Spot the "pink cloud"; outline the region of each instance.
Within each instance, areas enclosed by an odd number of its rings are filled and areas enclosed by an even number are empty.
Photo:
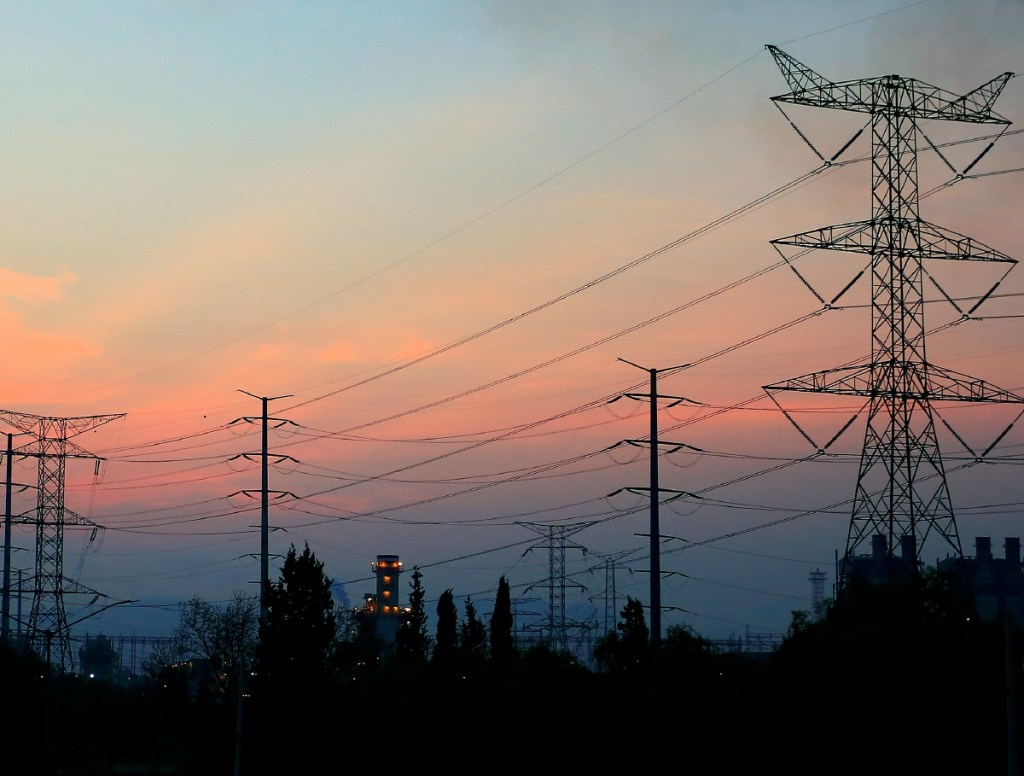
[[[318,352],[317,355],[318,360],[325,362],[348,362],[356,360],[357,356],[357,351],[348,341],[341,340],[332,343]]]
[[[398,348],[391,353],[391,358],[395,360],[403,360],[420,356],[431,351],[437,347],[436,343],[420,338],[413,338],[408,340]]]
[[[0,267],[0,287],[6,297],[28,302],[59,301],[64,286],[75,281],[75,277],[70,272],[65,272],[57,277],[37,277]]]

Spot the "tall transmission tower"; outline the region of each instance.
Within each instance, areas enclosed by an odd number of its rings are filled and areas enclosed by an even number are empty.
[[[34,592],[29,616],[28,637],[37,653],[44,654],[49,663],[67,671],[73,670],[73,655],[64,601],[65,592],[88,592],[74,580],[66,580],[63,571],[63,532],[66,525],[97,527],[94,523],[65,508],[65,468],[67,458],[97,458],[69,440],[73,437],[123,416],[125,414],[61,418],[6,411],[0,411],[0,420],[35,437],[30,443],[18,449],[20,455],[37,458],[37,502],[34,515],[22,521],[35,524],[35,575],[32,586]]]
[[[569,652],[568,623],[565,610],[565,597],[567,582],[565,570],[565,556],[567,548],[577,549],[585,552],[586,548],[574,542],[568,541],[568,537],[594,524],[594,521],[570,525],[556,526],[525,523],[521,524],[546,537],[546,543],[534,545],[526,550],[546,547],[549,551],[549,561],[548,578],[545,586],[548,588],[548,620],[545,628],[549,645],[554,651]]]
[[[1007,264],[1003,278],[1017,261],[968,237],[922,220],[919,213],[918,135],[949,165],[948,161],[920,127],[922,121],[952,121],[1007,126],[1011,123],[991,108],[1013,73],[1004,73],[965,95],[956,95],[917,80],[894,75],[839,82],[830,81],[770,44],[769,50],[792,92],[771,98],[784,115],[780,102],[869,114],[871,137],[871,218],[827,227],[771,241],[785,260],[790,261],[779,246],[792,246],[804,253],[815,248],[867,254],[871,305],[871,361],[817,372],[765,386],[769,395],[785,390],[864,397],[867,422],[845,552],[837,586],[862,575],[853,561],[857,549],[877,536],[886,544],[885,569],[872,571],[879,583],[919,572],[925,539],[936,536],[959,559],[962,551],[937,437],[933,401],[1019,403],[1024,399],[984,381],[928,363],[925,352],[924,283],[926,276],[966,320],[988,298],[999,282],[968,310],[963,310],[924,268],[924,259],[966,260]],[[827,309],[855,283],[856,277],[833,299],[827,301],[811,289]],[[990,148],[990,144],[958,177],[970,170]],[[852,144],[852,139],[830,161],[820,157],[827,166]]]

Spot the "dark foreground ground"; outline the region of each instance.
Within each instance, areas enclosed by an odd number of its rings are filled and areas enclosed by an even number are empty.
[[[130,691],[110,683],[44,675],[6,654],[0,675],[5,701],[3,774],[42,776],[53,774],[348,774],[355,768],[404,772],[427,769],[451,773],[524,774],[532,770],[695,769],[734,773],[742,769],[806,773],[1013,774],[1020,709],[1015,688],[1021,686],[1020,634],[994,626],[946,624],[901,631],[893,622],[859,622],[807,630],[786,640],[778,652],[760,661],[735,655],[698,654],[614,673],[592,673],[542,650],[503,667],[479,666],[474,672],[380,669],[319,686],[296,686],[246,699],[240,725],[235,703],[229,699],[193,699],[184,689],[149,683]]]

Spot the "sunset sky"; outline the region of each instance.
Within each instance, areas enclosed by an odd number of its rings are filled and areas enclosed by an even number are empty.
[[[887,2],[202,2],[5,3],[0,38],[0,213],[0,306],[5,340],[0,410],[61,417],[123,415],[73,439],[103,461],[68,459],[66,508],[103,529],[66,528],[64,574],[120,605],[94,617],[80,596],[65,598],[74,633],[167,635],[178,622],[178,602],[259,592],[259,434],[260,396],[282,423],[271,434],[271,579],[289,545],[310,545],[333,580],[338,601],[354,605],[374,589],[369,565],[382,553],[422,569],[429,609],[446,588],[488,614],[502,574],[526,610],[547,611],[551,531],[564,532],[569,619],[605,625],[608,571],[613,568],[618,609],[629,595],[649,603],[648,502],[648,448],[615,443],[649,436],[649,403],[612,397],[648,390],[647,370],[693,365],[659,377],[659,392],[691,400],[658,413],[662,439],[689,445],[659,459],[660,486],[694,494],[661,507],[663,628],[684,623],[708,638],[786,631],[793,610],[810,609],[812,571],[825,571],[828,595],[847,534],[864,423],[854,423],[824,458],[798,463],[815,450],[764,395],[761,386],[867,357],[870,345],[866,278],[827,312],[769,244],[772,239],[871,215],[868,132],[830,170],[774,195],[818,167],[819,159],[769,98],[790,91],[765,45],[771,43],[835,82],[899,73],[960,95],[1007,71],[1024,74],[1024,3],[1018,0]],[[1014,124],[962,182],[921,198],[921,216],[1017,259],[1024,257],[1024,79],[1013,78],[994,107]],[[1019,462],[1024,420],[979,464],[943,426],[942,448],[964,553],[983,535],[1001,558],[1003,538],[1023,535]],[[928,338],[929,361],[1023,394],[1024,269],[1016,268],[972,319]],[[942,408],[942,416],[976,453],[985,449],[1019,413],[1018,406],[973,404]],[[785,113],[827,158],[862,127],[864,115],[788,107]],[[826,442],[858,407],[849,397],[787,396],[816,441]],[[979,154],[993,126],[960,124],[925,129],[958,173]],[[835,293],[859,272],[864,257],[820,251],[800,260],[809,282]],[[945,261],[934,273],[957,298],[986,293],[1006,267]],[[923,196],[957,174],[921,142],[920,189]],[[33,530],[15,525],[13,567],[33,573]],[[929,285],[928,329],[956,320],[956,311]],[[16,457],[14,481],[34,484],[36,461]],[[32,512],[32,491],[17,492],[15,512]]]

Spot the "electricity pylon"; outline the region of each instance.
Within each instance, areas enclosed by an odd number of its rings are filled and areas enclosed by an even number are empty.
[[[568,525],[556,526],[525,523],[520,524],[547,537],[547,543],[534,545],[525,551],[546,547],[549,551],[549,565],[547,586],[549,591],[548,602],[548,620],[546,628],[549,646],[556,651],[569,652],[568,625],[565,609],[565,595],[567,583],[565,568],[565,554],[567,547],[580,550],[586,553],[586,548],[574,542],[567,541],[567,537],[595,524],[593,521]],[[530,589],[543,585],[532,585],[526,589],[527,593]],[[577,587],[584,588],[577,583],[572,583]]]
[[[965,260],[1008,264],[1003,278],[1017,261],[968,237],[920,219],[917,141],[920,133],[942,159],[948,161],[920,129],[920,122],[942,120],[1007,126],[1011,123],[991,108],[1013,73],[1004,73],[965,95],[956,95],[917,80],[894,75],[839,82],[830,81],[770,44],[769,49],[792,92],[771,98],[776,104],[787,103],[869,114],[871,134],[871,217],[867,220],[835,225],[771,241],[785,260],[781,246],[793,246],[802,250],[824,249],[866,254],[869,258],[871,313],[871,353],[869,362],[822,371],[764,386],[770,395],[783,390],[837,394],[866,398],[867,422],[851,518],[839,585],[858,573],[852,561],[856,550],[875,536],[885,536],[887,550],[882,582],[919,571],[923,544],[932,534],[944,541],[957,559],[963,556],[936,431],[932,402],[941,401],[1024,403],[1023,398],[985,382],[929,363],[925,354],[924,281],[926,276],[966,320],[1000,283],[966,311],[924,270],[924,259]],[[815,294],[827,309],[854,284],[853,280],[830,302]],[[967,172],[991,148],[991,143],[959,176]]]
[[[634,552],[634,550],[626,550],[611,554],[593,553],[603,559],[603,568],[605,580],[604,589],[600,595],[590,597],[591,602],[599,597],[603,603],[603,631],[605,635],[615,632],[619,614],[618,609],[617,578],[616,572],[618,561]]]
[[[64,593],[96,593],[82,587],[74,580],[66,580],[63,573],[63,533],[65,525],[96,526],[92,522],[65,508],[65,466],[67,458],[97,458],[69,440],[73,437],[125,415],[121,414],[64,418],[39,416],[25,413],[0,411],[1,420],[35,437],[32,442],[18,449],[19,455],[37,458],[37,503],[34,515],[22,521],[35,524],[35,576],[32,587],[34,591],[28,624],[29,638],[37,653],[44,653],[48,662],[59,667],[65,672],[73,669],[73,656],[64,600]],[[56,645],[56,655],[51,654]]]

